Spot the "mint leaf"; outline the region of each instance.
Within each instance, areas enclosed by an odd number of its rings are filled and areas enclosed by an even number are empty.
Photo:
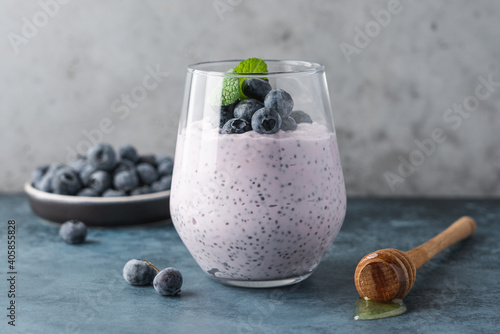
[[[221,106],[225,106],[229,105],[233,103],[239,98],[240,94],[240,87],[239,79],[236,77],[227,77],[223,79]]]
[[[267,64],[261,59],[257,58],[249,58],[239,63],[235,69],[233,70],[237,73],[266,73],[268,72],[267,68]]]
[[[225,77],[216,87],[209,97],[210,104],[214,106],[226,106],[231,104],[235,102],[239,98],[240,92],[239,82],[239,78],[235,77]],[[234,73],[234,69],[230,69],[232,70],[227,71],[227,74]]]

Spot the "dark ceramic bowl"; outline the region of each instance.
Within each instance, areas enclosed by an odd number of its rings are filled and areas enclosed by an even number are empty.
[[[169,202],[170,191],[166,191],[143,195],[120,197],[110,197],[106,198],[98,197],[84,197],[61,195],[49,193],[38,190],[33,187],[30,182],[27,182],[24,188],[28,196],[30,205],[34,213],[43,218],[56,223],[62,223],[68,220],[74,219],[82,221],[89,226],[100,227],[114,227],[132,225],[140,225],[154,223],[166,220],[170,218]]]

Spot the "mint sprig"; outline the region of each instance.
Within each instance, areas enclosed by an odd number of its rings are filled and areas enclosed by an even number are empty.
[[[237,73],[266,73],[268,72],[267,68],[267,64],[261,59],[257,58],[249,58],[239,63],[235,69],[233,70]]]

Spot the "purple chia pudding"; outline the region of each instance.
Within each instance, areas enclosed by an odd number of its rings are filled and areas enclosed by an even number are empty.
[[[212,277],[225,281],[276,281],[310,276],[334,241],[341,227],[345,215],[346,205],[345,188],[335,133],[320,123],[300,123],[295,131],[282,131],[269,135],[250,131],[240,134],[221,134],[200,120],[190,124],[180,132],[178,138],[172,187],[171,214],[174,225],[184,243],[203,270]]]

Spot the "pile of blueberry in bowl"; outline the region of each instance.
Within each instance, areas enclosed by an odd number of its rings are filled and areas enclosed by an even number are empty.
[[[24,185],[33,212],[42,218],[57,223],[62,223],[68,220],[76,220],[85,221],[87,225],[107,227],[148,224],[164,221],[170,218],[169,201],[173,167],[173,158],[167,155],[139,155],[136,149],[130,145],[125,145],[116,150],[111,145],[100,143],[89,149],[86,155],[78,157],[67,165],[56,163],[36,168],[32,173],[31,180]]]
[[[79,157],[67,166],[56,163],[38,167],[33,171],[31,181],[34,188],[45,192],[63,195],[69,195],[91,197],[115,197],[133,195],[141,195],[170,190],[173,167],[173,159],[167,155],[157,156],[152,154],[148,155],[139,155],[134,147],[130,145],[124,145],[116,152],[110,144],[100,143],[89,149],[86,156]]]

